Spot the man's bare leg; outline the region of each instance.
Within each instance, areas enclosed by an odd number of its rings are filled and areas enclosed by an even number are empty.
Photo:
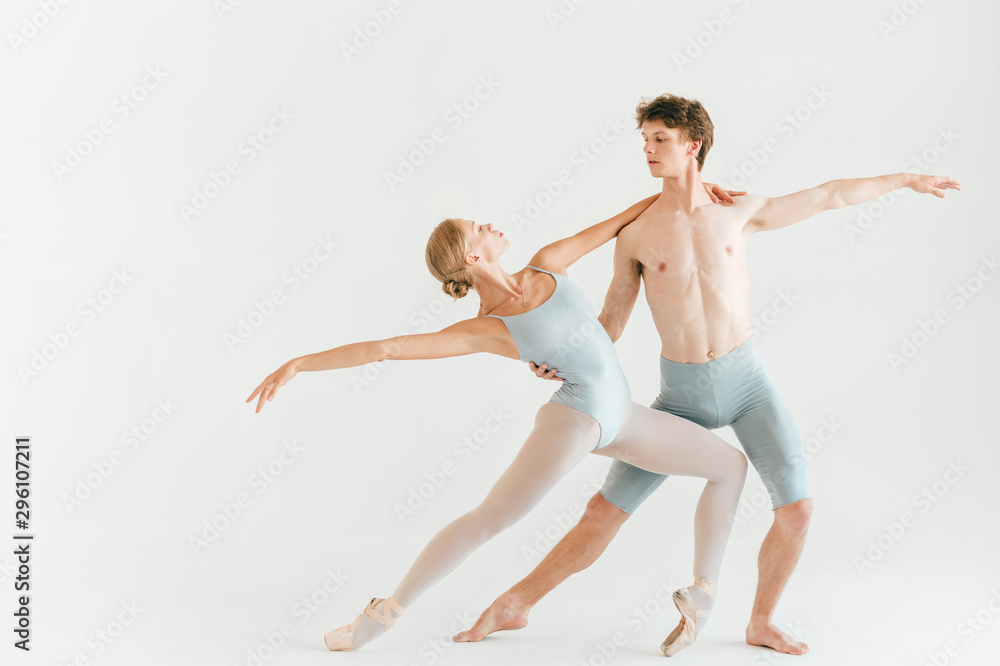
[[[772,615],[781,594],[799,558],[803,548],[813,505],[811,497],[774,509],[774,521],[762,544],[758,559],[759,579],[751,618],[746,631],[746,642],[751,645],[765,646],[786,654],[805,654],[809,649],[807,644],[794,640],[772,624]]]
[[[630,515],[608,501],[598,492],[589,502],[579,521],[556,545],[531,573],[494,601],[480,617],[471,629],[458,634],[453,638],[457,642],[477,642],[496,631],[519,629],[527,625],[529,611],[537,602],[571,575],[585,569],[595,562],[604,551]]]

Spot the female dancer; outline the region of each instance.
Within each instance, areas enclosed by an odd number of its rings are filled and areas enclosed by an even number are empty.
[[[679,417],[634,403],[611,341],[584,293],[565,276],[566,268],[587,253],[604,244],[654,202],[658,194],[605,221],[541,249],[526,268],[509,275],[497,262],[511,242],[492,226],[463,219],[446,219],[433,230],[426,249],[426,264],[448,294],[460,299],[473,287],[482,299],[478,316],[433,333],[351,344],[291,360],[263,380],[246,401],[259,397],[256,412],[299,372],[346,368],[387,359],[431,359],[485,352],[556,367],[564,380],[550,401],[538,410],[532,432],[513,461],[479,506],[453,521],[432,538],[389,599],[373,599],[355,621],[324,636],[329,650],[356,650],[389,629],[408,606],[482,544],[523,518],[587,452],[613,457],[657,473],[707,478],[695,515],[695,585],[675,591],[674,600],[683,618],[664,644],[664,653],[671,654],[692,643],[714,600],[714,587],[747,468],[746,456],[700,426]]]

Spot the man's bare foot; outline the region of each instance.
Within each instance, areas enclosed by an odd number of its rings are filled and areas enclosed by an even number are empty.
[[[497,631],[521,629],[527,626],[530,607],[523,604],[513,595],[505,594],[495,600],[478,619],[472,629],[459,633],[452,639],[456,642],[478,642],[490,634]]]
[[[808,644],[792,639],[771,623],[758,625],[749,625],[746,630],[746,642],[750,645],[768,647],[782,653],[800,655],[807,653],[809,649]]]

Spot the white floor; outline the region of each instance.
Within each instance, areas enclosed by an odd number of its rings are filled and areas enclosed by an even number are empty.
[[[353,619],[370,597],[386,593],[371,586],[375,569],[399,570],[403,565],[400,555],[420,546],[416,543],[380,545],[371,541],[347,546],[372,553],[349,566],[329,565],[319,551],[304,549],[293,533],[242,553],[238,537],[195,558],[185,543],[124,556],[96,543],[40,550],[33,568],[41,584],[32,600],[34,619],[32,642],[35,664],[218,664],[256,666],[262,664],[388,664],[428,666],[432,664],[553,664],[582,665],[660,663],[659,644],[678,620],[675,608],[661,602],[673,587],[686,583],[680,570],[658,577],[642,535],[633,530],[625,532],[594,567],[570,579],[536,607],[526,630],[497,634],[478,644],[454,644],[449,639],[515,579],[508,561],[496,559],[507,546],[490,544],[420,599],[393,632],[358,652],[332,654],[323,647],[322,634]],[[984,559],[950,563],[899,559],[861,577],[849,570],[828,574],[811,567],[808,551],[781,604],[777,623],[811,645],[811,654],[794,658],[743,644],[743,631],[752,600],[752,577],[744,575],[751,562],[738,562],[728,553],[718,606],[697,644],[675,658],[686,664],[935,664],[995,664],[1000,648],[1000,622],[990,622],[1000,607],[1000,573]],[[311,595],[315,605],[310,612],[301,601]],[[979,624],[959,625],[979,613]]]

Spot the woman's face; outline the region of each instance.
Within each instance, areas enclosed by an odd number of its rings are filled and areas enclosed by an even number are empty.
[[[498,230],[494,229],[492,224],[485,224],[459,218],[455,220],[464,228],[469,249],[466,254],[475,256],[480,261],[496,261],[510,246],[510,241]]]

